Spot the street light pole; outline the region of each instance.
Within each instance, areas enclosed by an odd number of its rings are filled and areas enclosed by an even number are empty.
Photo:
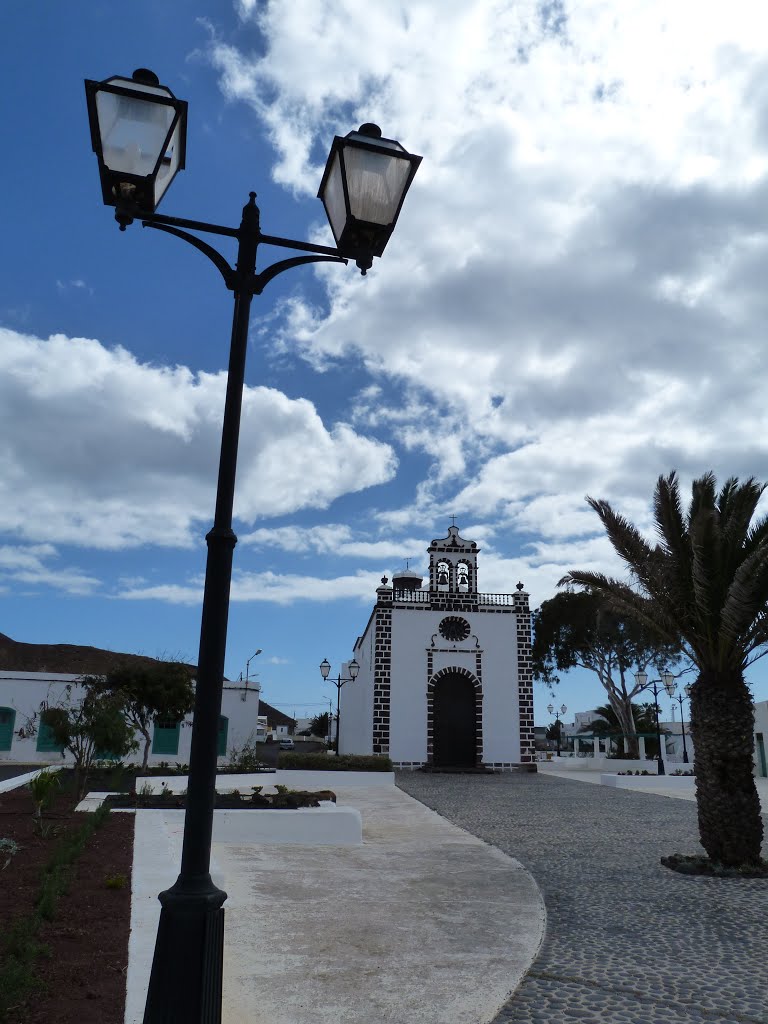
[[[250,664],[256,657],[262,653],[262,649],[257,649],[251,657],[247,660],[246,665],[246,672],[245,687],[247,692],[249,680],[249,668]]]
[[[667,671],[662,674],[662,679],[652,680],[651,685],[654,698],[657,742],[658,746],[657,767],[657,774],[661,776],[666,774],[665,766],[662,754],[660,722],[660,715],[658,701],[658,696],[661,691],[657,684],[662,681],[664,688],[669,696],[673,696],[675,689],[674,676]],[[641,670],[634,675],[641,689],[647,685],[648,681],[647,673]]]
[[[178,172],[185,167],[187,106],[146,69],[138,69],[129,80],[119,76],[85,83],[92,145],[98,159],[103,201],[113,207],[121,232],[138,218],[144,226],[163,231],[185,240],[212,261],[235,296],[213,528],[206,536],[207,554],[181,868],[175,885],[159,895],[161,911],[143,1024],[221,1024],[225,892],[212,884],[210,865],[217,754],[233,556],[236,541],[232,521],[238,447],[251,301],[274,277],[294,267],[318,261],[346,263],[353,258],[364,274],[385,248],[420,160],[393,140],[383,139],[377,126],[369,124],[334,141],[318,195],[323,200],[337,244],[332,248],[261,233],[255,192],[251,192],[238,229],[158,214],[154,211]],[[283,259],[257,273],[256,260],[259,244],[283,247],[310,254]],[[233,268],[219,252],[191,231],[237,239],[237,260]]]
[[[560,714],[565,715],[567,708],[564,703],[556,713],[556,731],[557,735],[556,742],[557,744],[556,753],[559,758],[561,752],[561,729]],[[555,710],[554,706],[550,704],[547,708],[548,711],[551,715]]]
[[[671,673],[664,673],[664,684],[668,694],[673,700],[678,702],[680,708],[681,722],[681,730],[683,745],[683,763],[688,764],[689,760],[687,749],[684,718],[683,702],[685,698],[690,698],[691,687],[690,683],[684,687],[684,692],[675,696],[676,684]]]
[[[340,728],[340,695],[341,689],[344,684],[355,680],[359,672],[359,665],[354,658],[348,665],[349,677],[342,677],[340,673],[336,679],[330,678],[330,681],[337,687],[337,702],[335,752],[338,757],[339,752]],[[331,667],[327,659],[324,659],[320,666],[321,674],[324,680],[328,680]]]

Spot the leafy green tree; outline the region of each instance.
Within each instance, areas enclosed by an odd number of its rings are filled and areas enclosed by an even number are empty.
[[[44,708],[45,721],[57,743],[71,752],[74,758],[75,788],[78,796],[82,797],[89,769],[98,755],[104,753],[120,758],[137,749],[134,732],[126,719],[123,703],[119,697],[109,693],[104,693],[87,686],[82,699],[72,699],[72,687],[68,685],[66,702],[57,706],[48,706]]]
[[[320,737],[326,737],[328,734],[328,713],[327,711],[313,717],[309,723],[309,727],[313,735]]]
[[[753,774],[753,702],[744,674],[747,667],[768,652],[768,516],[756,517],[757,506],[766,485],[749,478],[742,483],[730,477],[719,491],[711,471],[693,482],[690,506],[683,511],[678,479],[674,472],[658,478],[652,507],[659,542],[651,544],[604,500],[586,499],[599,517],[615,550],[631,572],[631,584],[594,572],[572,571],[566,580],[605,596],[668,644],[680,644],[699,672],[691,690],[691,730],[695,745],[696,794],[701,842],[711,861],[729,866],[758,866],[764,828]]]
[[[189,667],[179,662],[157,662],[157,665],[122,665],[104,676],[90,676],[83,679],[83,684],[105,694],[111,694],[121,701],[128,721],[141,735],[144,739],[142,769],[146,771],[151,744],[151,728],[156,717],[180,722],[194,707],[194,689]]]
[[[609,704],[626,740],[628,757],[638,758],[637,730],[632,712],[632,701],[645,687],[637,684],[634,673],[652,666],[658,674],[680,658],[680,644],[659,638],[655,632],[625,613],[611,608],[598,592],[563,590],[542,604],[534,613],[532,653],[534,678],[553,688],[559,681],[559,673],[576,668],[585,669],[595,674],[606,692]]]

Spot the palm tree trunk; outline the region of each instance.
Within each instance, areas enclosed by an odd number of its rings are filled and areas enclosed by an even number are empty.
[[[691,691],[691,730],[695,747],[696,792],[701,843],[711,860],[729,866],[754,865],[760,862],[763,828],[760,803],[753,776],[753,741],[754,715],[751,695],[740,671],[729,673],[701,673]]]

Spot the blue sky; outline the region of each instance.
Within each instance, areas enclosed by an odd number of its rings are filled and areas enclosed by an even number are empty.
[[[265,232],[331,243],[316,190],[331,138],[371,120],[424,159],[387,252],[364,280],[353,269],[327,265],[284,274],[254,301],[236,506],[238,536],[226,673],[236,678],[253,652],[267,701],[299,714],[320,710],[333,689],[322,683],[317,665],[327,656],[335,670],[366,623],[379,577],[404,564],[424,568],[426,546],[456,518],[463,535],[480,543],[480,589],[508,593],[522,579],[536,604],[550,596],[568,568],[619,570],[583,495],[608,498],[645,529],[656,476],[676,468],[685,483],[702,472],[768,477],[765,347],[768,192],[768,62],[762,49],[767,17],[751,0],[708,11],[691,2],[626,1],[619,21],[613,1],[463,0],[362,5],[351,0],[131,2],[129,19],[101,0],[46,4],[6,0],[0,44],[4,150],[3,258],[0,299],[0,631],[25,642],[65,642],[196,659],[205,534],[211,521],[232,300],[212,266],[189,246],[136,225],[121,234],[100,196],[81,83],[147,67],[190,105],[187,163],[160,207],[167,214],[235,225],[250,189],[257,191]],[[562,683],[556,702],[581,711],[602,702],[602,690],[586,679]],[[755,696],[768,700],[768,683],[754,671]],[[548,692],[537,696],[537,721],[545,722]]]

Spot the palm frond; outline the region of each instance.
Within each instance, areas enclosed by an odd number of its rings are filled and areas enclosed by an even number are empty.
[[[594,499],[588,496],[586,500],[600,518],[612,545],[619,556],[627,565],[643,589],[650,590],[657,576],[649,570],[654,560],[654,550],[631,522],[614,511],[608,502]]]
[[[624,583],[596,572],[572,570],[562,579],[566,582],[584,587],[603,596],[610,604],[641,622],[667,643],[678,644],[681,638],[676,625],[664,612],[663,608],[656,602],[640,594]]]

